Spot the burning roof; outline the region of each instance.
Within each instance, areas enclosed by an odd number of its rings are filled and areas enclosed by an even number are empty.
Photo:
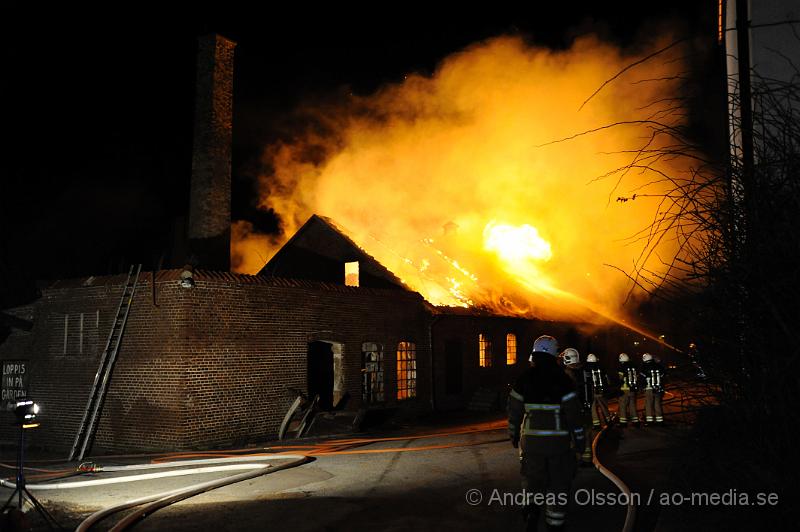
[[[431,76],[409,75],[403,82],[383,87],[373,95],[355,96],[342,104],[306,106],[299,110],[308,123],[308,130],[265,148],[260,205],[278,215],[285,232],[260,248],[242,249],[243,254],[276,253],[262,273],[311,276],[304,269],[331,258],[314,245],[301,245],[312,212],[336,217],[337,223],[325,222],[331,228],[347,226],[347,237],[338,240],[359,249],[371,266],[380,261],[380,280],[419,291],[430,304],[491,309],[494,313],[581,322],[625,321],[636,285],[623,272],[645,272],[657,281],[679,249],[669,228],[651,228],[655,215],[676,208],[667,198],[672,186],[663,176],[686,176],[692,173],[673,158],[658,157],[664,147],[652,135],[652,121],[668,124],[683,120],[673,101],[681,67],[679,48],[626,70],[631,63],[648,56],[649,50],[625,51],[591,37],[578,39],[570,50],[557,51],[531,47],[517,37],[502,37],[475,44],[445,59]],[[292,269],[282,269],[288,254],[292,254]],[[344,278],[338,264],[334,277]],[[280,247],[291,236],[289,250]]]

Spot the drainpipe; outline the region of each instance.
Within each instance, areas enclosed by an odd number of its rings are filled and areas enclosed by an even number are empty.
[[[164,257],[163,252],[153,270],[151,279],[152,287],[152,302],[154,307],[159,307],[157,296],[157,290],[156,286],[157,274],[161,270],[163,262]]]
[[[431,375],[430,380],[431,398],[430,399],[432,411],[436,411],[436,388],[435,383],[436,379],[435,375],[434,356],[434,349],[433,334],[432,330],[434,325],[440,320],[441,316],[433,316],[433,317],[428,326],[429,345],[430,375]]]

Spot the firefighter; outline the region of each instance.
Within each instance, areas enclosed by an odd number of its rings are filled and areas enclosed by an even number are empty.
[[[521,374],[511,390],[508,403],[509,431],[513,446],[520,449],[522,484],[528,498],[539,492],[545,503],[545,521],[549,530],[561,530],[564,524],[569,493],[576,468],[576,453],[582,453],[585,447],[585,434],[580,422],[580,405],[573,383],[557,363],[558,347],[556,339],[545,334],[536,339],[530,359],[531,366]],[[526,505],[527,530],[537,530],[540,508],[535,505]]]
[[[591,406],[592,424],[594,429],[600,428],[603,423],[608,424],[610,420],[610,415],[606,399],[604,395],[608,380],[606,373],[599,364],[597,357],[593,354],[588,354],[587,361],[585,369],[588,373],[592,386],[592,402]]]
[[[587,465],[592,463],[592,452],[591,447],[588,443],[591,437],[592,421],[590,410],[592,401],[592,390],[590,374],[584,370],[584,364],[580,362],[580,355],[578,350],[574,348],[566,348],[559,356],[560,361],[564,367],[567,374],[571,379],[576,389],[580,406],[580,411],[582,424],[587,440],[587,444],[582,455],[581,460],[582,465]]]
[[[644,379],[645,383],[645,407],[646,421],[649,425],[654,422],[660,425],[664,422],[662,407],[662,401],[664,390],[663,383],[665,372],[660,363],[653,359],[652,354],[646,353],[642,355],[642,366],[640,372]]]
[[[618,372],[621,383],[622,396],[619,401],[618,415],[621,426],[626,427],[629,421],[637,426],[639,425],[639,420],[637,408],[638,374],[636,368],[630,361],[629,356],[625,353],[620,353],[619,358],[619,368]]]

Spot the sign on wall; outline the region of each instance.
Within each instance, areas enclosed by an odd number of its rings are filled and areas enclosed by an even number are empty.
[[[1,360],[0,364],[2,367],[2,381],[0,381],[0,409],[9,409],[19,400],[27,396],[28,386],[28,360]]]

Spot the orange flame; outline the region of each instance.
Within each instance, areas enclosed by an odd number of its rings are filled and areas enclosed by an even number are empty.
[[[642,147],[658,149],[645,118],[669,119],[670,80],[682,68],[675,56],[648,61],[608,85],[581,109],[582,102],[608,79],[638,58],[590,37],[579,39],[569,51],[556,51],[529,47],[518,37],[499,37],[470,47],[445,59],[432,76],[410,75],[400,84],[390,85],[369,96],[352,96],[342,104],[304,108],[304,116],[313,117],[313,130],[292,142],[273,145],[266,150],[261,205],[279,214],[286,234],[266,254],[271,255],[313,212],[333,218],[362,247],[434,304],[487,307],[500,313],[533,314],[547,318],[596,320],[596,313],[619,317],[631,283],[609,264],[627,270],[635,263],[657,272],[665,270],[660,257],[671,257],[676,251],[675,239],[663,239],[646,262],[640,258],[644,243],[630,239],[650,223],[668,186],[651,171],[638,170],[602,177],[630,163]],[[669,173],[685,171],[666,159],[649,160],[658,171]],[[638,193],[636,201],[614,202],[615,196]],[[600,128],[595,134],[575,135]]]

